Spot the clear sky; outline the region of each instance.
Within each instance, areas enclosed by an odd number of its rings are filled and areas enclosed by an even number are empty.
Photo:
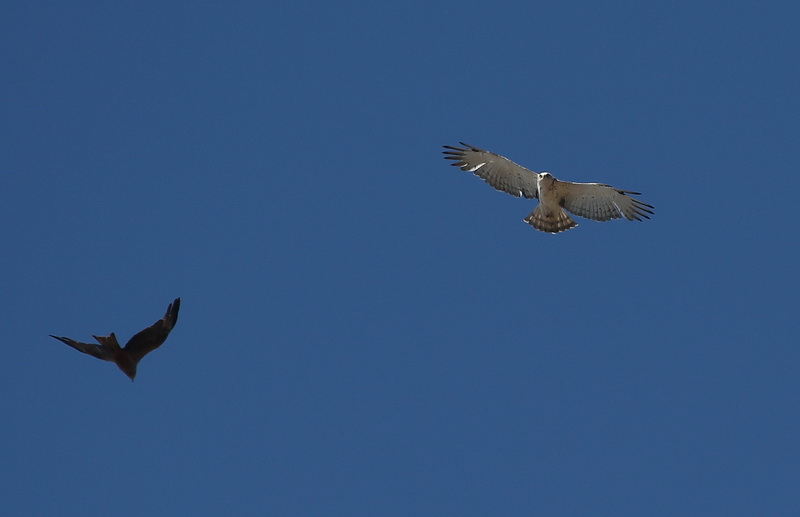
[[[798,166],[800,155],[800,3],[774,1],[314,2],[51,2],[5,1],[0,20],[0,216],[3,371],[0,382],[0,502],[9,515],[441,515],[676,516],[800,514],[800,351],[798,347]],[[442,160],[441,146],[463,140],[564,180],[600,182],[639,192],[657,211],[649,222],[579,220],[579,227],[556,236],[537,232],[522,221],[537,202],[510,197]],[[181,318],[166,344],[143,360],[134,384],[114,366],[74,351],[47,334],[83,340],[115,331],[123,341],[162,316],[170,300],[182,297]]]

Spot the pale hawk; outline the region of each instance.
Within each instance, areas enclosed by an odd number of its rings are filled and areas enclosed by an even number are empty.
[[[632,197],[641,193],[617,189],[608,185],[596,183],[579,183],[560,181],[547,172],[537,173],[527,169],[497,154],[460,142],[463,147],[444,146],[445,159],[454,160],[452,165],[473,173],[483,179],[494,188],[518,197],[538,199],[540,204],[523,220],[538,230],[550,233],[558,233],[578,225],[567,213],[599,221],[605,221],[624,217],[629,220],[649,219],[648,214],[653,214],[654,207]]]

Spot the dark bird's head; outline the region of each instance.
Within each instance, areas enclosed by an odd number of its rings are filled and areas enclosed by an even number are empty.
[[[131,361],[125,354],[121,354],[116,358],[115,362],[121,371],[131,379],[133,382],[137,373],[138,362]]]

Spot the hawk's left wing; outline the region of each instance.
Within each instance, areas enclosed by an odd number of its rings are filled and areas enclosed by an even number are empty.
[[[124,351],[128,353],[137,362],[148,353],[154,350],[163,344],[176,323],[178,318],[178,314],[180,307],[180,298],[176,298],[169,306],[164,317],[151,326],[141,331],[133,336],[124,347]]]
[[[460,142],[465,147],[458,147],[445,145],[444,158],[455,162],[450,165],[458,166],[461,170],[471,172],[485,180],[488,184],[497,189],[519,197],[538,199],[538,189],[537,184],[538,174],[523,167],[500,155]]]
[[[559,197],[564,199],[563,207],[575,215],[599,221],[604,221],[624,217],[629,220],[636,220],[640,221],[644,218],[649,219],[648,214],[653,214],[654,207],[631,196],[641,194],[636,192],[620,190],[608,185],[593,183],[576,183],[559,181],[557,185]]]

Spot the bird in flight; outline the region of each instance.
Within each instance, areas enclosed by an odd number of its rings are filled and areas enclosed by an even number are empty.
[[[596,183],[579,183],[560,181],[547,172],[537,173],[523,167],[500,155],[460,142],[463,147],[445,146],[444,158],[455,162],[451,164],[463,170],[474,173],[496,189],[520,197],[539,199],[539,205],[523,220],[538,230],[553,234],[567,230],[578,225],[567,212],[582,217],[599,221],[605,221],[624,217],[629,220],[649,219],[654,207],[633,197],[641,193],[621,190],[608,185]]]
[[[107,336],[92,336],[101,344],[99,345],[79,342],[66,337],[50,336],[80,351],[103,360],[113,362],[133,381],[136,375],[138,362],[147,354],[162,345],[177,322],[180,305],[180,298],[176,298],[168,307],[164,317],[151,326],[135,334],[127,343],[124,348],[121,348],[114,333]]]

